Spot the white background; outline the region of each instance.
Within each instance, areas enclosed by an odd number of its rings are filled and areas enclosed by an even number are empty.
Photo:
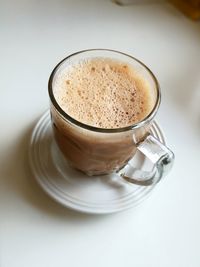
[[[52,267],[77,266],[98,267],[102,266],[177,267],[200,266],[200,109],[200,23],[191,21],[169,4],[149,4],[121,7],[108,0],[90,1],[65,0],[51,1],[17,1],[0,1],[0,163],[0,267]],[[169,145],[176,153],[176,161],[172,171],[156,188],[152,195],[139,207],[118,214],[103,216],[89,216],[71,211],[61,206],[46,196],[36,183],[29,170],[27,157],[29,140],[32,129],[37,120],[48,107],[47,83],[50,72],[58,61],[73,52],[88,48],[108,48],[120,50],[139,58],[151,68],[160,82],[162,91],[162,103],[157,119],[164,131]]]

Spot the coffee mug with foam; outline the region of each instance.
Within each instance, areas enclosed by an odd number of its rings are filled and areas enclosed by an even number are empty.
[[[149,68],[140,61],[133,57],[124,53],[107,49],[90,49],[72,54],[59,62],[50,75],[48,87],[50,100],[50,106],[52,125],[54,136],[57,144],[63,154],[70,165],[90,176],[101,175],[117,172],[122,177],[126,180],[132,183],[144,186],[151,185],[158,182],[162,177],[168,173],[172,166],[174,159],[174,155],[171,150],[150,134],[149,130],[157,112],[160,104],[161,94],[159,84],[156,78]],[[106,62],[112,62],[111,65],[116,63],[120,66],[128,66],[133,68],[138,77],[142,77],[146,84],[148,84],[149,96],[151,96],[152,106],[151,110],[140,120],[127,125],[119,122],[117,126],[108,127],[86,123],[84,119],[77,119],[66,111],[56,97],[56,90],[57,82],[62,76],[62,72],[82,62],[95,62],[95,66],[99,66]],[[135,176],[129,175],[129,171],[126,172],[126,166],[129,160],[133,158],[137,150],[143,153],[152,163],[152,170],[147,172],[142,170],[137,171]],[[75,111],[80,106],[79,97],[75,98],[72,93],[71,98],[68,98],[68,103],[64,103]],[[95,105],[101,102],[101,91],[98,96],[94,96]],[[124,103],[128,103],[132,101],[127,93],[127,98]],[[72,89],[78,91],[80,83],[75,83],[78,85]],[[82,70],[81,79],[86,79]],[[66,80],[66,89],[71,81]],[[110,71],[109,75],[113,73],[112,66],[108,71]],[[97,71],[92,66],[91,72]],[[103,66],[102,72],[107,70]],[[108,121],[111,119],[107,113]],[[85,96],[84,101],[89,98]],[[107,86],[110,86],[108,79]],[[87,100],[84,105],[87,106]],[[95,75],[94,73],[89,75]]]

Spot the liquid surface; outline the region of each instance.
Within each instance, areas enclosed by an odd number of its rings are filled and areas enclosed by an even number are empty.
[[[123,62],[107,58],[96,58],[83,61],[62,70],[55,79],[54,84],[54,95],[56,100],[62,109],[69,115],[75,119],[85,124],[101,128],[120,128],[132,125],[144,119],[151,111],[153,107],[153,99],[150,92],[150,85],[140,76],[136,72],[131,66]]]

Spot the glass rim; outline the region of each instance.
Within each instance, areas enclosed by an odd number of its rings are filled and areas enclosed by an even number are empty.
[[[48,91],[51,102],[55,108],[59,113],[62,117],[63,119],[68,121],[75,125],[88,130],[96,132],[105,133],[116,133],[129,131],[143,126],[150,122],[154,117],[159,107],[161,99],[161,96],[160,87],[157,79],[151,70],[142,62],[136,58],[132,56],[122,52],[115,50],[98,48],[100,49],[88,49],[79,51],[71,54],[60,61],[54,68],[50,75],[48,83]],[[79,54],[86,53],[84,52],[89,52],[96,51],[102,51],[113,52],[128,57],[133,60],[142,65],[149,73],[153,79],[155,83],[157,92],[156,91],[157,95],[156,100],[153,108],[149,114],[142,120],[138,122],[128,126],[116,128],[101,128],[83,123],[79,121],[72,117],[63,110],[60,106],[56,100],[54,96],[52,84],[55,74],[59,68],[61,64],[70,58]]]

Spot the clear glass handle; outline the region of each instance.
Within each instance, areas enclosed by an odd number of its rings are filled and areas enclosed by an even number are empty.
[[[148,171],[137,170],[137,168],[134,172],[134,177],[129,176],[129,175],[124,168],[120,174],[124,179],[131,183],[144,186],[148,186],[156,183],[160,181],[161,178],[167,174],[170,170],[173,164],[174,160],[174,153],[168,148],[154,137],[152,135],[148,135],[145,139],[145,140],[137,144],[137,149],[145,155],[152,163],[154,167],[153,167],[152,171],[146,172]]]

